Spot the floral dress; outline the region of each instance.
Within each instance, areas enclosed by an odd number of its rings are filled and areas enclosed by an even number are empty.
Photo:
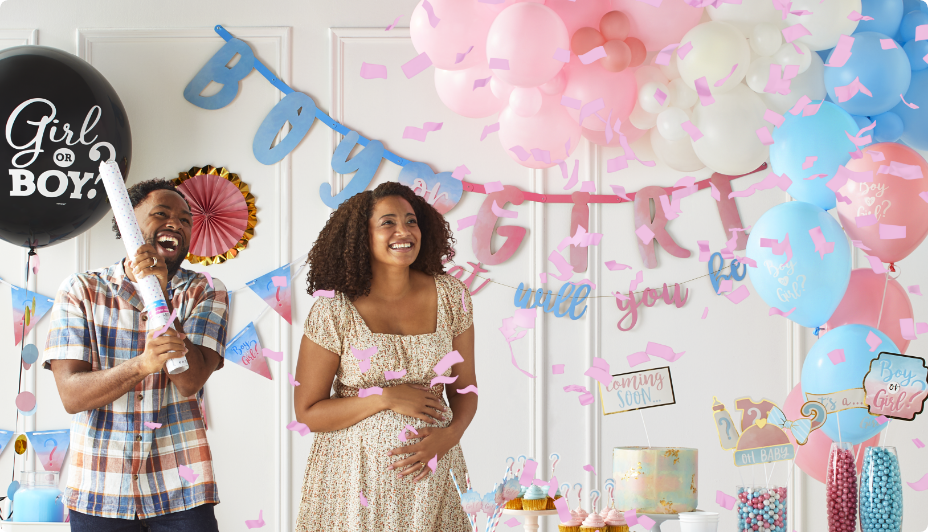
[[[393,448],[414,443],[401,443],[399,436],[405,427],[448,426],[452,412],[448,409],[448,420],[435,425],[388,410],[379,412],[350,427],[332,432],[316,433],[306,469],[296,530],[310,532],[468,532],[471,528],[449,470],[463,484],[467,470],[461,447],[457,444],[439,460],[436,471],[419,482],[413,482],[414,475],[397,479],[397,472],[386,469],[392,462],[409,456],[389,457],[386,453]],[[452,349],[452,339],[472,326],[473,318],[470,295],[463,283],[450,275],[439,275],[435,277],[438,301],[437,324],[435,333],[416,335],[397,335],[372,333],[350,300],[342,293],[316,300],[305,323],[304,333],[310,340],[341,357],[334,384],[334,398],[354,397],[364,388],[412,384],[428,385],[436,375],[432,368]],[[350,347],[363,350],[373,346],[379,347],[371,358],[369,371],[362,373]],[[387,381],[384,372],[406,369],[404,377]],[[431,390],[445,404],[443,384],[436,384]],[[450,376],[450,368],[443,375]],[[362,493],[367,505],[362,504]]]

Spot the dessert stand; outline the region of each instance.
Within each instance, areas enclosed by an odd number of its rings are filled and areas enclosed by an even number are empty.
[[[558,514],[557,510],[547,510],[535,511],[508,509],[503,509],[503,515],[512,515],[518,517],[524,517],[525,521],[522,526],[526,532],[534,532],[539,529],[538,518],[541,516],[557,515]]]

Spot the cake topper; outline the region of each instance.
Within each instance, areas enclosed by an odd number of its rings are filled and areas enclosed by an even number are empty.
[[[910,421],[923,411],[925,401],[928,396],[928,369],[923,358],[887,352],[881,352],[878,358],[871,361],[870,368],[864,379],[863,384],[869,413],[873,415],[882,415],[888,418]]]

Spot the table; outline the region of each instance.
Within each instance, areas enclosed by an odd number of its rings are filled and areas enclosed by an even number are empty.
[[[533,532],[539,530],[538,518],[541,516],[557,515],[558,514],[557,510],[547,510],[535,511],[508,509],[503,509],[503,515],[512,515],[516,517],[524,517],[525,521],[522,526],[526,532]]]

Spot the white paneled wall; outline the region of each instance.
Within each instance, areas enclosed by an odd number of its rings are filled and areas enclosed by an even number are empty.
[[[306,253],[330,213],[318,197],[320,183],[329,182],[337,193],[351,178],[333,173],[329,161],[340,136],[318,122],[291,155],[275,166],[260,165],[251,153],[255,129],[282,95],[255,71],[242,81],[237,99],[223,110],[205,111],[183,100],[183,87],[224,42],[211,29],[218,23],[251,45],[259,59],[293,88],[306,93],[333,118],[406,158],[446,171],[466,163],[472,182],[501,181],[537,193],[565,193],[560,171],[531,171],[514,163],[492,135],[480,142],[481,129],[497,119],[467,120],[448,111],[435,94],[431,69],[407,80],[398,67],[416,55],[405,28],[382,31],[399,14],[404,26],[416,0],[163,1],[121,0],[8,0],[0,6],[0,47],[37,42],[81,55],[102,72],[117,90],[129,114],[134,142],[130,181],[173,176],[194,166],[225,166],[251,185],[259,209],[256,236],[239,258],[208,269],[231,289]],[[748,395],[780,402],[798,381],[802,358],[815,340],[809,331],[767,314],[767,307],[755,293],[738,306],[714,295],[707,277],[688,282],[689,301],[680,309],[662,304],[640,309],[637,327],[625,333],[615,328],[622,315],[609,292],[626,287],[641,266],[630,205],[591,205],[589,231],[606,233],[601,245],[590,249],[589,270],[580,275],[596,284],[584,317],[576,321],[540,313],[535,330],[511,346],[520,366],[537,375],[530,380],[511,366],[509,349],[496,328],[514,312],[512,285],[538,286],[538,274],[551,269],[546,257],[568,233],[571,206],[527,202],[510,208],[520,216],[507,222],[529,230],[520,248],[507,263],[486,267],[494,281],[474,297],[480,408],[462,443],[476,490],[484,491],[499,479],[507,456],[533,455],[547,478],[550,452],[561,454],[557,475],[562,482],[584,483],[584,498],[611,475],[611,448],[630,444],[699,447],[701,508],[715,510],[715,489],[732,492],[742,479],[761,478],[762,469],[738,471],[720,447],[710,418],[713,395],[733,410],[733,399]],[[284,362],[272,364],[272,382],[230,364],[207,382],[209,432],[222,502],[216,509],[222,530],[236,530],[263,510],[268,530],[292,530],[312,436],[303,438],[282,428],[293,418],[287,371],[294,371],[303,322],[313,300],[295,288],[292,327],[270,312],[255,324],[264,346],[284,352]],[[677,405],[603,417],[598,404],[584,407],[562,387],[577,383],[594,390],[595,381],[582,375],[595,356],[605,358],[616,372],[628,370],[627,355],[642,350],[650,340],[687,352],[672,368]],[[707,264],[699,262],[696,240],[707,240],[717,250],[727,239],[708,190],[685,200],[683,216],[667,226],[678,243],[695,253],[680,260],[657,248],[658,268],[644,271],[644,286],[656,287],[705,275]],[[40,251],[42,266],[33,289],[52,297],[62,279],[74,271],[107,266],[123,256],[106,219],[80,238]],[[683,175],[660,165],[649,169],[635,162],[623,172],[607,174],[605,161],[619,153],[583,142],[575,154],[581,160],[581,179],[592,181],[602,194],[614,183],[633,191],[649,185],[671,185]],[[792,511],[791,526],[800,532],[824,530],[824,488],[796,472],[792,488],[798,502]],[[49,372],[26,371],[25,388],[37,390],[39,413],[28,421],[38,430],[69,426]],[[900,448],[905,480],[914,481],[928,470],[928,459],[910,443],[925,427],[922,420],[892,424],[888,440]],[[17,349],[9,351],[0,374],[1,429],[13,428]],[[264,303],[246,289],[233,295],[230,333],[237,332],[257,315]],[[752,225],[769,208],[787,199],[776,190],[737,200],[744,225]],[[0,278],[23,285],[25,252],[0,243]],[[928,520],[922,494],[906,490],[905,531],[922,531]],[[901,265],[903,285],[917,284],[928,253],[923,247]],[[402,139],[403,128],[428,121],[445,123],[424,142]],[[451,222],[476,212],[484,196],[468,192],[448,217]],[[456,233],[460,264],[475,261],[469,228]],[[389,79],[363,80],[358,74],[362,61],[388,66]],[[372,185],[397,178],[399,167],[384,161]],[[641,159],[655,159],[646,137],[633,146]],[[12,451],[0,455],[0,479],[13,470]],[[763,176],[758,174],[733,181],[734,190],[743,190]],[[8,291],[0,287],[0,322],[10,306]],[[913,295],[916,318],[924,320],[928,305]],[[0,345],[13,345],[10,327],[0,325]],[[611,259],[633,267],[613,273],[602,266]],[[722,530],[734,530],[733,513],[723,511]],[[47,317],[34,333],[41,349],[47,329]],[[788,468],[781,462],[774,472],[776,481],[786,481]],[[564,375],[552,375],[551,364],[566,364]],[[916,341],[909,354],[926,355]],[[701,180],[711,174],[705,170],[692,174]]]

